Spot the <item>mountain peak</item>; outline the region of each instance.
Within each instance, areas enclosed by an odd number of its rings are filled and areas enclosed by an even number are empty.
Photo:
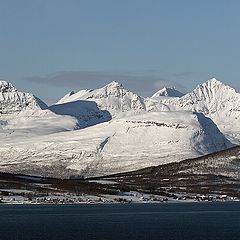
[[[106,88],[123,88],[123,85],[120,83],[116,81],[113,81],[111,82],[104,87]]]
[[[218,92],[218,96],[220,93],[221,92],[222,94],[226,94],[227,92],[232,94],[236,93],[236,90],[230,86],[223,83],[215,78],[212,78],[201,84],[197,86],[197,88],[193,91],[197,90],[198,91],[205,91]],[[219,91],[220,89],[220,92]]]
[[[122,84],[116,81],[113,81],[108,84],[100,88],[93,90],[82,90],[78,92],[71,96],[65,96],[57,102],[59,103],[64,103],[81,100],[88,101],[92,101],[96,102],[100,110],[107,111],[111,114],[112,117],[118,116],[125,112],[133,113],[140,112],[146,110],[146,105],[145,107],[144,99],[136,94],[124,88]]]
[[[117,82],[118,81],[113,81],[108,84],[104,86],[104,87],[97,90],[97,95],[103,96],[104,94],[104,97],[110,96],[121,97],[125,95],[127,91],[128,90],[124,89],[123,85]]]
[[[223,83],[215,78],[212,78],[208,80],[207,79],[206,84],[207,84],[210,85],[208,84],[215,85],[225,85]]]
[[[0,92],[3,92],[1,93],[6,92],[15,92],[16,90],[16,88],[10,83],[4,80],[0,80]]]
[[[38,98],[33,95],[34,94],[28,93],[20,92],[10,83],[4,80],[0,80],[0,116],[19,112],[23,110],[30,109],[39,109],[37,108],[46,109],[47,105]]]
[[[67,94],[70,96],[74,95],[76,93],[73,91],[71,91]]]
[[[0,85],[10,84],[5,80],[0,79]]]
[[[184,95],[184,94],[177,90],[173,87],[165,87],[161,89],[155,93],[152,97],[152,98],[163,97],[180,97]]]

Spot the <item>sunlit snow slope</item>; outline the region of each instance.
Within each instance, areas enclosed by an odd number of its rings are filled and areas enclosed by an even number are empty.
[[[58,103],[65,103],[80,100],[95,101],[100,109],[109,111],[112,117],[119,117],[135,115],[143,112],[166,111],[193,111],[200,112],[211,118],[216,123],[219,128],[228,138],[230,140],[237,144],[240,144],[240,93],[238,93],[232,88],[213,78],[204,83],[199,85],[191,92],[184,95],[175,89],[173,88],[164,88],[155,93],[151,98],[145,98],[138,96],[138,95],[127,90],[120,84],[116,82],[111,83],[102,88],[94,90],[82,90],[76,93],[71,92],[62,98]]]
[[[162,104],[166,106],[165,110],[171,111],[175,111],[188,110],[193,111],[200,112],[211,118],[217,125],[220,130],[232,141],[236,143],[240,144],[240,93],[238,93],[232,88],[213,78],[204,83],[199,85],[191,92],[179,98],[168,98],[156,99],[150,98],[146,99],[146,105],[149,106],[147,110],[157,110],[160,104],[159,110],[163,111]]]
[[[0,171],[15,172],[36,175],[61,177],[82,176],[96,176],[134,170],[149,166],[162,164],[181,160],[198,156],[223,149],[232,146],[221,133],[213,122],[202,114],[187,112],[156,112],[119,119],[115,119],[109,122],[100,124],[80,130],[35,137],[30,138],[13,133],[13,136],[6,136],[4,140],[1,137],[0,152]]]

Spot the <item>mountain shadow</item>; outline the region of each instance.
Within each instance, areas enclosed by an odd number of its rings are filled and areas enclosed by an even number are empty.
[[[79,128],[83,128],[95,125],[101,123],[106,122],[111,120],[112,118],[111,113],[106,110],[100,110],[97,105],[96,102],[92,101],[76,100],[78,101],[69,102],[60,104],[56,104],[49,107],[48,109],[56,114],[61,115],[65,115],[69,116],[74,117],[78,120],[79,126]]]

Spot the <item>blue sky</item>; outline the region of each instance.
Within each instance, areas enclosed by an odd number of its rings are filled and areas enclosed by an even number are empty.
[[[143,95],[150,95],[164,85],[170,86],[174,85],[178,88],[186,91],[190,90],[200,83],[212,77],[216,78],[235,87],[240,88],[240,66],[239,62],[240,52],[240,13],[239,15],[240,1],[234,0],[104,0],[7,0],[0,0],[0,78],[12,82],[18,89],[32,92],[48,102],[53,102],[67,92],[71,90],[99,87],[112,80],[117,80],[132,90]]]

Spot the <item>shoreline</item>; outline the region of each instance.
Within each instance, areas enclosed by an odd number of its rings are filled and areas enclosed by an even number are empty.
[[[87,205],[85,206],[94,205],[161,205],[165,204],[163,205],[169,204],[167,205],[176,204],[209,204],[218,203],[222,204],[235,203],[240,203],[240,200],[236,200],[216,201],[182,201],[176,200],[177,201],[172,200],[168,200],[170,201],[160,202],[153,201],[145,202],[140,202],[142,201],[136,202],[128,202],[124,203],[118,202],[89,202],[69,203],[31,203],[17,202],[19,203],[13,202],[15,203],[9,202],[4,202],[0,203],[0,207],[6,205],[16,205],[14,206],[23,205],[27,205],[31,206],[35,205],[40,206],[77,206],[82,205],[80,206]]]

